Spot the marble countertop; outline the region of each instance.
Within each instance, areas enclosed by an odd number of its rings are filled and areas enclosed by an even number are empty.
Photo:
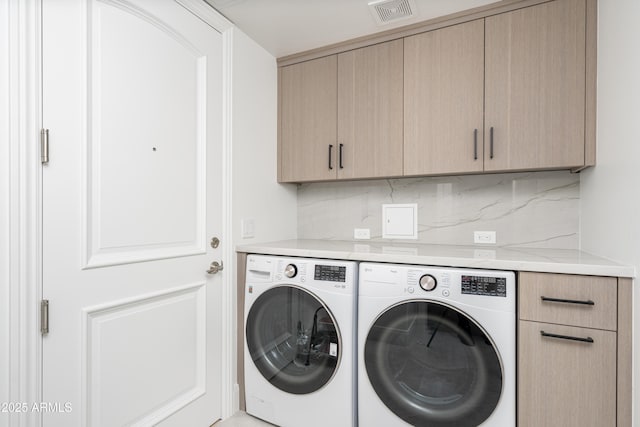
[[[364,241],[360,242],[328,240],[287,240],[265,243],[240,245],[236,248],[237,252],[317,258],[443,266],[480,268],[504,270],[626,277],[635,278],[635,267],[623,265],[577,250],[500,247],[416,244],[392,242],[386,243]]]

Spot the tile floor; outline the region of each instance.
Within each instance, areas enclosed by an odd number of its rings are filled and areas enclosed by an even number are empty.
[[[221,422],[215,424],[214,427],[273,427],[273,425],[253,417],[241,411],[235,414],[231,417]]]

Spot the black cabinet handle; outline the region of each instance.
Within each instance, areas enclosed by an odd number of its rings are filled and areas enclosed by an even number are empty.
[[[561,339],[574,341],[590,343],[594,343],[594,340],[590,337],[585,338],[569,336],[565,335],[561,335],[549,333],[543,332],[545,331],[540,331],[541,336],[544,337]]]
[[[478,156],[477,145],[477,141],[478,129],[474,129],[474,160],[477,160]]]
[[[577,300],[563,299],[553,298],[542,296],[541,295],[541,300],[544,302],[550,302],[561,303],[574,304],[585,305],[594,306],[595,302],[591,300]]]
[[[494,129],[492,126],[490,129],[490,159],[493,159],[494,157]]]
[[[328,153],[328,164],[329,170],[331,170],[333,169],[332,162],[332,153],[333,145],[330,144],[329,146]]]
[[[339,168],[342,169],[343,169],[343,148],[344,144],[340,143],[342,144],[339,144]]]

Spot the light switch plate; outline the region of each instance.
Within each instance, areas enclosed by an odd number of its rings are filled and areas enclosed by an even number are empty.
[[[254,238],[255,236],[255,227],[254,220],[252,219],[242,219],[241,222],[241,238]]]
[[[417,239],[417,204],[384,204],[382,207],[382,220],[383,238],[392,239]]]

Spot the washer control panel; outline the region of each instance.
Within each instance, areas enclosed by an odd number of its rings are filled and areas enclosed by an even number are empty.
[[[337,282],[345,282],[346,278],[346,268],[347,267],[343,266],[316,264],[314,272],[314,280],[326,281]]]
[[[253,293],[257,285],[273,286],[293,285],[317,291],[329,291],[340,294],[353,294],[356,289],[358,271],[356,262],[337,260],[261,255],[247,255],[246,268],[246,281],[248,293]]]

